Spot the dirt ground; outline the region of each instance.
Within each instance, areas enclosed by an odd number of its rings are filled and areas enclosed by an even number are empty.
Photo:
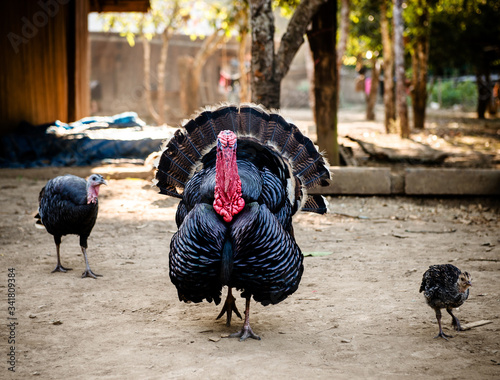
[[[80,278],[84,264],[76,236],[65,236],[62,245],[62,263],[75,269],[67,273],[50,273],[56,262],[55,247],[51,235],[33,226],[38,193],[46,181],[21,177],[0,179],[0,287],[5,295],[7,290],[8,268],[15,268],[16,284],[15,374],[8,371],[8,321],[6,297],[1,308],[0,344],[2,355],[1,378],[85,379],[92,378],[114,379],[271,378],[275,379],[330,378],[418,379],[431,378],[497,378],[500,374],[500,201],[490,198],[439,199],[395,197],[330,197],[330,214],[323,216],[303,213],[294,219],[297,240],[305,256],[305,272],[298,291],[280,304],[266,307],[251,302],[251,322],[254,330],[263,340],[241,342],[224,336],[239,329],[241,322],[237,318],[229,329],[222,320],[214,320],[220,309],[212,303],[190,304],[181,303],[168,277],[169,242],[175,229],[174,218],[177,200],[159,195],[145,179],[112,180],[101,190],[99,218],[89,241],[89,258],[92,270],[104,276],[98,279]],[[455,334],[449,341],[433,339],[438,329],[434,315],[418,291],[422,275],[429,265],[450,262],[473,275],[470,299],[455,313],[463,324],[487,319],[493,323]],[[451,317],[444,315],[445,327],[450,330]],[[238,298],[238,308],[244,309],[244,301]]]
[[[85,265],[76,236],[65,236],[62,245],[62,263],[75,269],[67,273],[50,273],[57,261],[52,236],[34,226],[38,194],[48,178],[76,170],[48,168],[29,175],[23,169],[0,177],[0,289],[3,295],[0,307],[0,378],[81,379],[221,379],[249,378],[278,379],[398,379],[402,378],[491,379],[500,377],[500,199],[490,198],[330,197],[330,213],[324,216],[302,213],[294,219],[297,240],[305,256],[305,271],[298,291],[278,305],[264,307],[252,301],[250,318],[253,329],[262,339],[242,342],[225,336],[240,329],[242,322],[236,318],[230,328],[222,320],[214,320],[222,305],[181,303],[168,276],[169,241],[176,229],[174,219],[177,201],[158,194],[147,179],[109,179],[109,186],[101,188],[99,217],[89,240],[89,257],[91,268],[103,276],[98,279],[80,278]],[[435,119],[425,132],[413,134],[413,140],[452,150],[455,166],[499,167],[500,120],[485,121],[479,134],[477,128],[459,120]],[[445,331],[455,336],[448,341],[434,338],[438,328],[433,310],[426,305],[422,294],[418,292],[422,275],[430,264],[451,263],[473,275],[470,299],[455,313],[463,324],[486,320],[492,323],[457,333],[451,333],[451,319],[445,312],[443,316]],[[351,135],[372,142],[395,143],[384,136],[380,122],[363,122],[363,113],[353,112],[339,124],[339,136]],[[15,268],[15,312],[10,316],[7,300],[9,268]],[[294,113],[299,128],[310,129],[310,115]],[[8,371],[11,345],[15,346],[15,373]],[[18,322],[13,331],[15,344],[7,343],[12,336],[9,323]],[[237,303],[241,312],[244,308],[244,300],[238,297]],[[80,168],[77,175],[90,175]]]

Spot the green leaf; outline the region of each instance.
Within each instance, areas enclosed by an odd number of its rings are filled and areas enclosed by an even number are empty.
[[[135,46],[135,41],[134,34],[132,33],[127,33],[126,37],[127,41],[131,47]]]

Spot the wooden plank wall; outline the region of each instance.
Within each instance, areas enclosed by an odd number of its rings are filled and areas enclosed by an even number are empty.
[[[74,121],[88,114],[90,100],[87,14],[89,7],[88,1],[75,1],[43,0],[39,1],[25,0],[0,1],[0,90],[0,134],[11,133],[23,120],[35,125],[52,122],[58,119],[64,122]]]
[[[90,109],[90,64],[89,41],[88,23],[89,3],[88,1],[69,2],[69,13],[68,18],[69,22],[67,36],[68,34],[68,42],[67,46],[68,56],[68,118],[71,121],[77,120],[89,115]]]

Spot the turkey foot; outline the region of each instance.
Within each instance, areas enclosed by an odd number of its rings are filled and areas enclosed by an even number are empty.
[[[247,298],[246,300],[245,319],[244,324],[241,330],[237,332],[230,335],[228,336],[231,337],[239,337],[241,342],[242,341],[243,341],[250,337],[257,340],[261,340],[261,338],[253,332],[250,326],[249,320],[250,298]]]
[[[235,299],[235,298],[232,294],[232,288],[228,287],[228,293],[223,307],[216,319],[220,319],[226,312],[227,314],[226,326],[230,326],[231,322],[232,312],[233,312],[241,319],[243,319],[236,306]]]
[[[86,266],[86,270],[82,273],[82,278],[89,277],[91,277],[95,279],[98,277],[102,277],[102,275],[96,274],[92,272],[89,265],[87,256],[86,251],[86,247],[81,246],[82,253],[83,253]]]
[[[443,331],[441,331],[433,338],[435,339],[440,337],[446,340],[449,340],[446,338],[453,338],[453,336],[445,334]]]
[[[51,273],[58,272],[62,272],[64,273],[70,270],[72,270],[72,268],[66,268],[62,266],[60,256],[60,237],[55,237],[56,246],[57,258],[57,264],[55,268]]]
[[[241,342],[242,341],[243,341],[250,337],[257,340],[261,340],[261,338],[253,332],[249,324],[248,325],[245,323],[242,329],[238,332],[229,335],[229,337],[239,337]]]
[[[456,330],[457,331],[464,331],[461,327],[460,323],[457,317],[455,316],[454,315],[451,310],[447,310],[447,311],[452,317],[452,325]]]
[[[454,317],[452,321],[452,326],[454,327],[456,331],[464,331],[461,327],[460,323],[458,319],[459,318]]]
[[[93,277],[91,278],[97,279],[97,277],[102,277],[102,275],[97,274],[93,273],[91,269],[90,268],[86,270],[82,273],[82,278],[89,277]]]
[[[440,309],[436,309],[436,318],[438,323],[439,329],[439,333],[433,338],[435,339],[440,337],[446,340],[449,340],[446,338],[453,338],[453,336],[445,334],[442,329],[441,318],[441,313]]]
[[[50,273],[58,272],[62,272],[64,273],[70,270],[72,270],[72,268],[67,268],[63,267],[60,263],[58,263],[54,270]]]

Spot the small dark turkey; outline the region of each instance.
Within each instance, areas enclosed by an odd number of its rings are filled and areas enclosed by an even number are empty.
[[[456,316],[452,313],[452,309],[459,307],[466,301],[469,295],[469,287],[472,286],[471,281],[471,275],[467,272],[462,272],[456,266],[449,264],[442,265],[433,265],[424,273],[419,292],[423,292],[428,305],[435,310],[437,320],[439,327],[439,333],[435,338],[441,337],[445,339],[452,336],[446,334],[442,331],[441,318],[441,309],[445,309],[452,316],[452,324],[458,332],[461,330],[460,322]]]
[[[100,186],[108,184],[100,174],[92,174],[87,180],[73,175],[59,176],[48,181],[39,194],[39,204],[38,213],[35,217],[38,225],[43,225],[48,232],[53,235],[57,253],[57,267],[51,272],[65,272],[72,269],[62,266],[60,258],[60,246],[62,236],[72,234],[79,235],[81,249],[84,257],[86,269],[81,276],[95,278],[100,275],[93,273],[89,266],[87,255],[87,240],[95,224],[98,213],[98,195]]]

